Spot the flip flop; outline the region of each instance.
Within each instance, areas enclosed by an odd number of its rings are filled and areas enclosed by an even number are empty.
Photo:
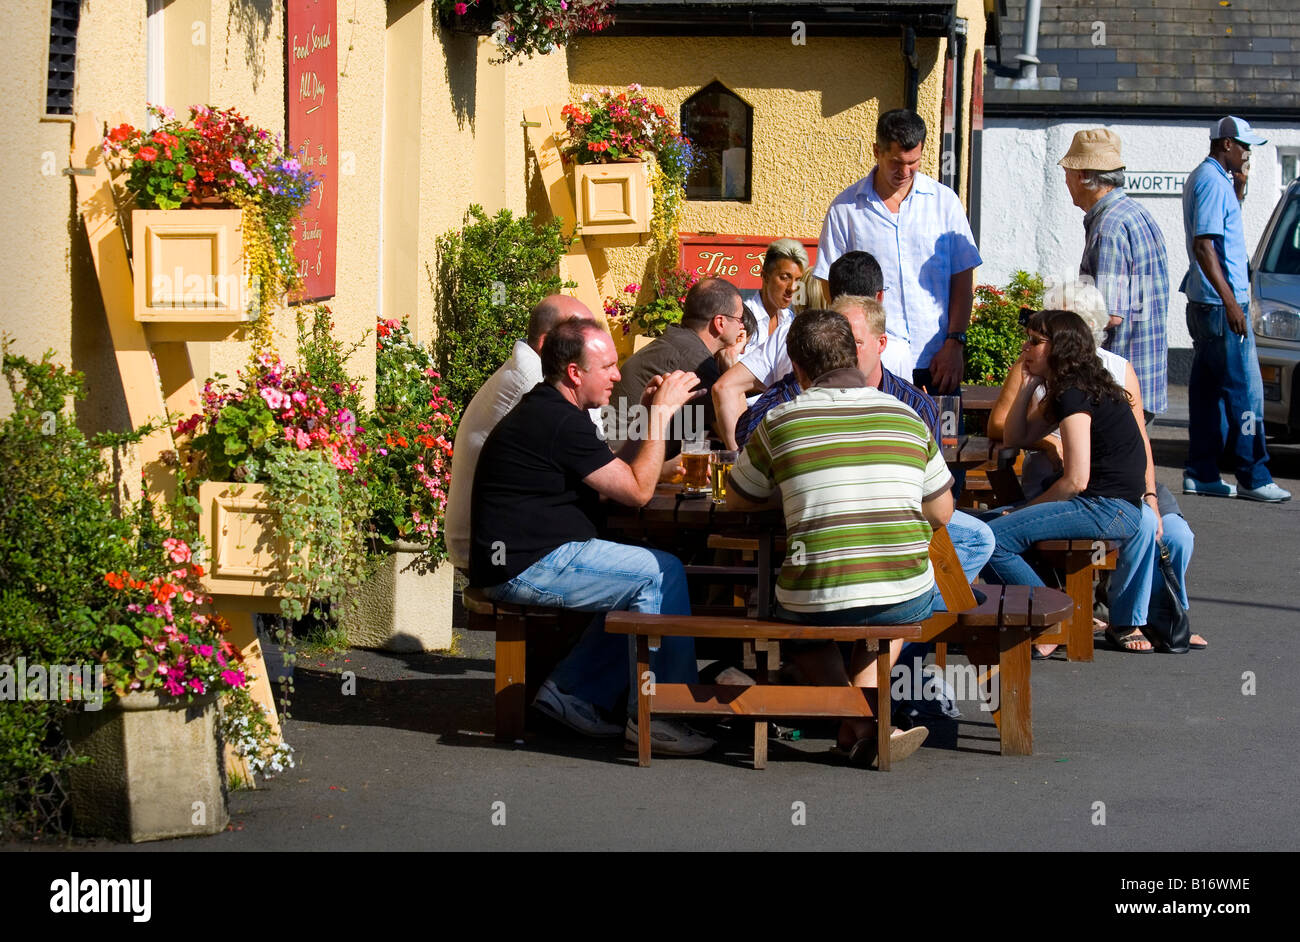
[[[1199,643],[1194,640],[1189,640],[1189,648],[1196,650],[1203,650],[1208,647],[1208,643],[1204,641],[1199,642]],[[1195,639],[1197,636],[1193,634],[1192,638]]]
[[[1104,636],[1106,640],[1115,650],[1125,653],[1152,653],[1155,649],[1145,637],[1139,628],[1135,628],[1121,638],[1112,627],[1107,627]],[[1139,643],[1144,642],[1149,645],[1146,649],[1130,647],[1127,645],[1135,641]]]

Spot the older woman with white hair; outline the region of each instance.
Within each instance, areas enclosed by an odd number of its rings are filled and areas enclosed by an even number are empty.
[[[1074,282],[1051,286],[1044,296],[1044,309],[1070,310],[1078,314],[1093,333],[1097,357],[1114,380],[1128,395],[1146,452],[1145,489],[1139,532],[1124,544],[1109,582],[1109,613],[1111,625],[1106,636],[1113,646],[1128,652],[1150,652],[1153,646],[1139,631],[1146,625],[1152,588],[1161,577],[1159,565],[1161,539],[1169,553],[1177,575],[1180,600],[1185,608],[1188,602],[1184,579],[1195,540],[1171,492],[1155,480],[1155,470],[1136,371],[1125,359],[1100,347],[1109,318],[1104,295],[1089,282]],[[1061,473],[1063,452],[1058,430],[1033,443],[1023,465],[1022,489],[1029,500],[1039,496]],[[989,436],[1003,437],[1008,415],[1023,381],[1024,355],[1011,369],[989,421]],[[1207,644],[1200,635],[1192,636],[1191,647],[1204,649]],[[1053,648],[1042,646],[1037,656],[1046,656]]]

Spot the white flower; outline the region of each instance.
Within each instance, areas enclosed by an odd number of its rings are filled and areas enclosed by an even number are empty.
[[[581,96],[581,100],[585,103],[590,101],[593,96],[589,93],[585,93]]]

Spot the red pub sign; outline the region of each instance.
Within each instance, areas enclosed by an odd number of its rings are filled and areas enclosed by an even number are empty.
[[[302,209],[295,226],[295,254],[304,286],[290,299],[296,302],[325,299],[335,295],[338,193],[338,129],[336,0],[289,0],[287,7],[287,67],[286,90],[288,125],[288,149],[296,152],[301,163],[319,182],[307,206]]]
[[[697,234],[681,236],[681,267],[705,277],[720,277],[742,290],[760,288],[763,257],[767,246],[778,237],[716,234]],[[799,239],[808,253],[810,270],[816,261],[817,239]]]

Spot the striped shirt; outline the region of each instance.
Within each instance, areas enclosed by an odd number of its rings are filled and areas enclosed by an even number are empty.
[[[1117,188],[1103,196],[1084,216],[1085,246],[1079,274],[1092,278],[1106,300],[1109,314],[1120,317],[1122,322],[1107,331],[1106,349],[1127,359],[1135,368],[1146,412],[1161,413],[1167,411],[1167,347],[1166,326],[1169,292],[1166,245],[1159,225],[1142,205]]]
[[[818,379],[820,384],[768,412],[731,472],[731,485],[748,497],[760,501],[779,488],[786,521],[789,548],[777,582],[776,595],[782,607],[794,612],[832,611],[906,601],[933,589],[934,580],[927,550],[932,533],[920,505],[953,483],[938,446],[914,411],[890,395],[845,378],[864,379],[858,371],[841,371]]]
[[[775,406],[791,401],[803,392],[793,372],[789,372],[770,387],[738,418],[735,431],[738,448],[744,448],[765,415]],[[911,407],[923,421],[937,441],[940,437],[938,405],[932,398],[919,388],[882,367],[882,376],[879,389]]]

